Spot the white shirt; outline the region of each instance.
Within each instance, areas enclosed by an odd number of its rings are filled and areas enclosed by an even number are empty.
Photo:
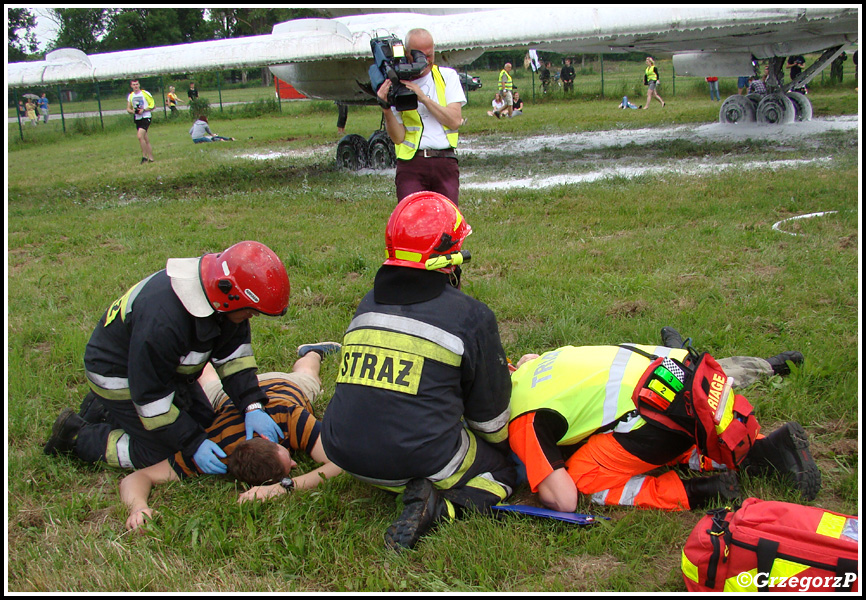
[[[417,109],[423,125],[423,132],[418,149],[446,149],[451,147],[447,138],[443,127],[420,101]],[[439,66],[439,69],[445,84],[445,105],[460,101],[461,106],[465,105],[467,101],[457,73],[454,69]],[[439,102],[432,71],[425,76],[413,81],[422,91],[426,95],[435,101]],[[403,123],[401,113],[392,107],[392,111],[395,115],[399,123]]]
[[[133,109],[142,108],[145,110],[140,114],[135,114],[133,119],[137,120],[151,118],[151,111],[147,107],[148,104],[143,93],[140,91],[137,93],[131,93],[130,100]]]

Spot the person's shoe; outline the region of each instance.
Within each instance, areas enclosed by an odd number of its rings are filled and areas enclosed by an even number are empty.
[[[149,161],[148,160],[146,157],[142,157],[140,165],[141,164],[143,164]]]
[[[86,422],[94,424],[105,422],[107,421],[108,414],[101,399],[91,391],[87,393],[82,401],[78,415]]]
[[[741,493],[737,476],[735,472],[725,472],[718,475],[691,478],[682,480],[691,509],[704,508],[718,502],[719,497],[724,502],[739,498]]]
[[[776,474],[792,483],[804,499],[809,501],[814,500],[821,488],[821,474],[810,452],[808,437],[801,425],[796,422],[789,422],[769,435],[756,441],[752,449],[741,464],[740,469],[749,474]]]
[[[791,370],[788,361],[798,366],[802,365],[804,361],[804,356],[799,351],[786,351],[767,359],[773,369],[774,374],[783,376],[790,374]]]
[[[431,481],[423,478],[411,479],[404,490],[403,497],[404,509],[400,516],[386,531],[384,537],[386,547],[398,552],[407,549],[412,549],[423,535],[441,518],[449,513],[446,501],[441,497]]]
[[[341,350],[341,344],[336,342],[318,342],[320,343],[304,344],[298,347],[297,351],[300,358],[312,351],[318,353],[323,358],[330,354],[338,352]]]
[[[60,453],[68,453],[74,450],[76,438],[81,428],[86,422],[70,408],[66,408],[60,413],[53,426],[51,436],[44,446],[44,453],[48,455],[56,455]]]
[[[682,338],[680,333],[671,327],[665,325],[661,330],[662,345],[669,348],[682,348],[684,344],[683,338]]]

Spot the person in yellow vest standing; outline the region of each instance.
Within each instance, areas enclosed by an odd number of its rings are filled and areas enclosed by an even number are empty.
[[[136,79],[131,81],[132,92],[128,95],[128,101],[127,112],[134,116],[134,122],[136,126],[138,140],[140,144],[142,155],[141,163],[150,162],[154,162],[151,145],[148,136],[148,129],[151,122],[151,110],[155,107],[155,102],[152,95],[145,90],[141,89],[139,81]]]
[[[509,118],[513,116],[513,80],[511,75],[512,67],[512,63],[506,63],[499,75],[499,86],[502,97],[505,103],[507,115]]]
[[[782,476],[807,500],[813,500],[821,489],[821,474],[809,451],[808,437],[802,427],[792,420],[765,437],[760,436],[737,468],[708,476],[683,478],[673,469],[656,476],[647,475],[661,466],[684,464],[695,470],[711,471],[725,468],[709,460],[693,436],[669,431],[640,415],[632,398],[650,362],[644,355],[624,346],[566,346],[544,354],[523,356],[512,374],[511,415],[507,438],[517,458],[525,465],[527,481],[543,505],[555,510],[575,512],[580,492],[597,504],[673,510],[686,510],[710,506],[720,497],[730,501],[740,494],[736,471]],[[789,362],[802,365],[804,358],[800,352],[788,351],[765,360],[757,357],[729,357],[718,361],[736,388],[745,387],[766,376],[790,374]],[[689,351],[679,347],[682,339],[672,328],[666,328],[678,341],[667,346],[631,345],[653,355],[681,361]]]
[[[383,108],[386,130],[395,147],[397,162],[395,182],[398,202],[410,194],[421,191],[434,191],[442,194],[457,205],[459,201],[459,170],[456,150],[458,142],[458,129],[462,123],[462,106],[466,104],[466,97],[456,71],[450,68],[437,66],[434,61],[435,48],[432,36],[427,30],[418,28],[408,31],[405,42],[406,51],[419,50],[425,55],[428,65],[417,79],[403,82],[418,98],[418,109],[399,112],[392,107]],[[377,92],[379,99],[386,105],[391,82],[386,79]]]
[[[659,75],[657,67],[654,66],[654,61],[651,57],[647,57],[646,62],[647,66],[645,72],[644,83],[649,86],[646,103],[642,109],[648,109],[651,101],[653,97],[657,98],[664,108],[665,103],[656,90],[659,79]]]

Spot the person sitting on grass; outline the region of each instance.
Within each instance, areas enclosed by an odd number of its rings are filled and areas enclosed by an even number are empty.
[[[501,118],[502,111],[506,110],[506,105],[501,93],[497,91],[494,98],[492,102],[492,110],[487,113],[490,116],[494,116],[498,119]]]
[[[194,143],[198,143],[224,141],[234,141],[236,138],[219,136],[210,130],[207,116],[202,115],[197,117],[197,119],[193,124],[189,131],[189,133]]]
[[[229,476],[255,486],[240,495],[239,502],[262,500],[297,490],[315,488],[323,481],[339,474],[343,471],[331,462],[324,453],[320,436],[320,424],[314,417],[311,403],[321,392],[320,368],[323,356],[340,351],[340,344],[333,342],[301,345],[298,349],[299,358],[295,363],[291,373],[272,372],[258,375],[259,383],[269,400],[264,409],[282,429],[284,437],[279,444],[260,437],[244,438],[244,416],[227,397],[214,368],[208,367],[199,379],[199,383],[216,410],[216,419],[207,430],[208,438],[220,447],[226,456],[221,459],[227,466]],[[120,495],[129,512],[126,529],[135,530],[152,518],[154,511],[147,503],[152,488],[157,485],[197,476],[203,473],[193,461],[187,460],[179,453],[150,467],[132,472],[119,483]],[[289,452],[301,449],[322,466],[302,475],[290,478],[290,472],[296,465]],[[97,419],[105,413],[91,405],[86,416]]]

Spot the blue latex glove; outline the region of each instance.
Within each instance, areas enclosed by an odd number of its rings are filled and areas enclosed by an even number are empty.
[[[254,433],[258,433],[260,436],[273,442],[277,442],[284,437],[280,427],[276,423],[264,410],[258,409],[246,413],[245,418],[245,423],[246,439],[251,439]]]
[[[196,451],[193,457],[196,464],[202,472],[209,474],[223,474],[227,472],[227,466],[217,458],[225,458],[226,454],[219,445],[209,439],[205,439]]]

